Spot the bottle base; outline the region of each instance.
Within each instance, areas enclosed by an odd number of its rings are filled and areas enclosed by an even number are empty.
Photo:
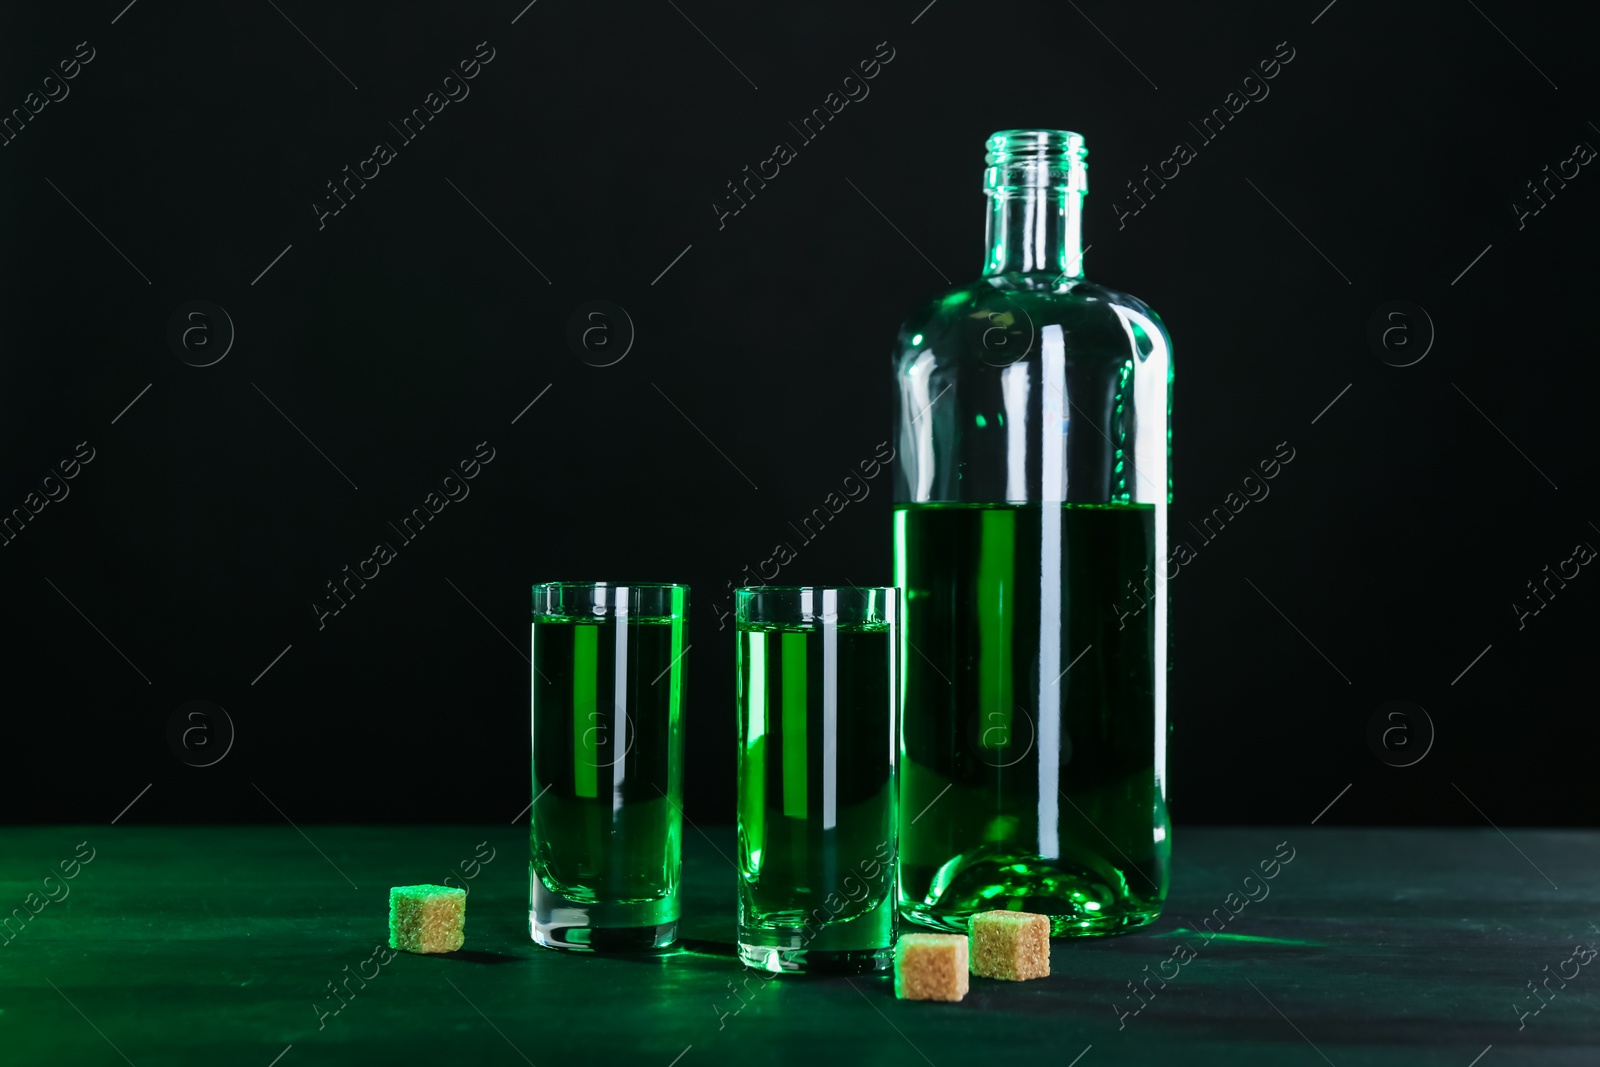
[[[1088,937],[1109,936],[1131,931],[1155,921],[1163,911],[1159,904],[1144,907],[1128,907],[1087,916],[1081,912],[1063,915],[1044,912],[1051,920],[1051,937]],[[926,929],[947,933],[968,933],[972,914],[981,909],[958,913],[919,903],[902,903],[899,914],[905,921]]]

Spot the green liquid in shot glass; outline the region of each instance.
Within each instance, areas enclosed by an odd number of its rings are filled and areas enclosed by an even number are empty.
[[[530,824],[532,917],[535,939],[553,947],[584,949],[649,949],[669,944],[676,934],[681,863],[682,745],[681,728],[683,619],[640,617],[579,621],[567,616],[533,616],[532,784],[535,800]]]
[[[777,626],[741,623],[738,636],[738,731],[739,949],[744,963],[765,970],[864,972],[889,967],[896,926],[894,854],[896,802],[893,632],[887,624]]]

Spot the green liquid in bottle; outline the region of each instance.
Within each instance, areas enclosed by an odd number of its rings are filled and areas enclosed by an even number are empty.
[[[779,627],[739,624],[739,736],[738,799],[740,956],[749,965],[760,969],[859,972],[889,967],[896,924],[893,866],[895,819],[893,649],[888,625]]]
[[[1157,775],[1158,671],[1165,670],[1165,650],[1155,648],[1155,509],[1147,504],[1065,504],[1038,505],[902,504],[895,513],[897,583],[903,597],[903,744],[901,772],[900,906],[907,919],[960,932],[975,911],[1011,908],[1050,915],[1055,934],[1107,934],[1154,920],[1166,895],[1169,852],[1165,806]]]

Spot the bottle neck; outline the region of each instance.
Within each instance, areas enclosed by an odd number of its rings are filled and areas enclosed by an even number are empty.
[[[1070,279],[1083,278],[1082,231],[1082,203],[1085,192],[1081,169],[1066,181],[988,189],[990,207],[986,232],[988,251],[983,276],[1011,273],[1044,273]]]

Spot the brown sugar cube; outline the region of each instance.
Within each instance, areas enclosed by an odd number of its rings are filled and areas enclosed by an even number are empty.
[[[1050,919],[1044,915],[1012,911],[997,910],[974,914],[970,921],[970,973],[983,977],[1016,981],[1044,977],[1050,975],[1049,954]]]
[[[961,935],[925,933],[901,934],[895,947],[895,994],[898,999],[960,1001],[968,991],[968,937]]]
[[[459,950],[464,942],[464,917],[466,894],[464,890],[436,885],[426,884],[390,888],[389,944],[391,948],[417,953],[445,953]]]

